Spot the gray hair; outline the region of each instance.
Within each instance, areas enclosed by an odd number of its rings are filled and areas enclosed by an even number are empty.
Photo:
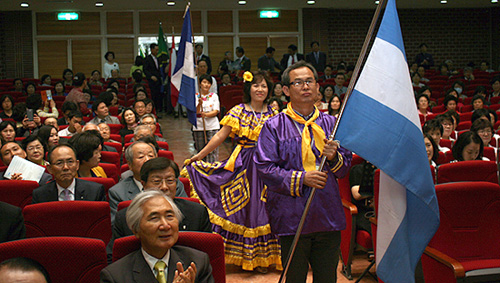
[[[127,225],[134,234],[140,230],[140,222],[144,214],[143,205],[148,201],[154,198],[161,197],[165,198],[168,201],[172,208],[175,216],[179,223],[183,220],[183,214],[171,198],[165,195],[164,193],[157,189],[149,189],[136,195],[127,209],[126,215],[126,219]]]
[[[156,148],[152,145],[143,141],[135,141],[129,146],[125,149],[125,154],[124,152],[125,160],[128,162],[132,162],[133,158],[133,147],[137,144],[141,144],[139,143],[146,144],[152,148],[154,150],[155,154],[156,155],[157,155]]]
[[[140,130],[147,129],[151,134],[152,136],[153,134],[150,127],[147,125],[138,125],[134,130],[134,135],[138,135],[137,134]],[[142,122],[142,119],[141,120]]]
[[[310,69],[313,72],[315,80],[318,81],[319,78],[316,70],[310,63],[306,63],[306,62],[302,60],[286,68],[282,75],[282,79],[281,81],[284,85],[289,86],[290,86],[290,77],[289,73],[294,70],[299,68],[306,67]]]
[[[90,122],[86,124],[85,124],[83,128],[81,129],[84,131],[88,130],[88,126],[90,125],[94,125],[96,126],[98,131],[100,131],[100,129],[98,125],[96,124],[90,123]]]
[[[157,121],[154,115],[149,113],[144,115],[140,118],[140,123],[144,122],[143,121],[143,119],[148,118],[152,118],[156,124],[157,122]]]

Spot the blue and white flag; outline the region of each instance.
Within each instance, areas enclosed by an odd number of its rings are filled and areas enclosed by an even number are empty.
[[[439,226],[439,210],[432,177],[428,161],[407,63],[395,0],[389,0],[377,35],[369,55],[340,121],[336,139],[340,140],[342,146],[354,152],[381,169],[376,252],[377,275],[385,282],[414,282],[415,267],[428,243]]]
[[[179,46],[177,54],[177,59],[174,71],[171,80],[174,87],[173,92],[179,91],[179,103],[187,108],[189,122],[196,127],[196,105],[195,101],[196,87],[196,79],[193,48],[193,41],[191,25],[190,8],[188,8],[185,14]]]

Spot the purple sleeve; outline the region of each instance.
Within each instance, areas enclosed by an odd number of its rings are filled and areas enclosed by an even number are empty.
[[[331,172],[335,175],[335,177],[339,179],[343,177],[348,173],[350,166],[352,158],[352,153],[348,150],[344,148],[340,147],[337,152],[337,157],[332,160],[333,161],[329,162]]]

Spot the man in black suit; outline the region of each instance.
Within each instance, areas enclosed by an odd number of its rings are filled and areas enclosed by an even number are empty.
[[[21,208],[14,206],[4,202],[0,202],[0,215],[2,215],[2,219],[0,222],[0,243],[22,239],[26,237],[26,231],[23,217]]]
[[[160,68],[161,68],[161,62],[157,57],[159,50],[158,44],[153,43],[149,45],[151,54],[146,57],[144,67],[143,65],[143,70],[149,83],[149,85],[151,92],[152,99],[154,102],[156,108],[160,111],[163,109],[162,104],[162,94],[159,92],[161,91],[162,79]]]
[[[25,150],[16,142],[12,141],[13,142],[8,142],[3,145],[0,150],[0,158],[5,166],[9,166],[14,156],[17,156],[26,159],[27,155]],[[52,180],[52,176],[44,172],[42,176],[39,181],[38,180],[39,185],[43,185],[47,183]],[[11,180],[23,180],[22,172],[17,172],[11,176]],[[0,173],[0,180],[5,180],[4,174],[5,170]]]
[[[191,248],[180,246],[174,246],[178,239],[179,223],[182,218],[182,214],[172,199],[159,190],[148,190],[137,195],[129,207],[127,213],[127,224],[141,243],[142,248],[124,257],[105,268],[101,272],[101,282],[201,282],[214,282],[211,265],[207,254]]]
[[[231,59],[232,55],[231,51],[226,51],[224,54],[224,60],[222,60],[219,64],[219,72],[223,71],[222,72],[222,73],[227,72],[231,72],[233,67],[233,60]]]
[[[208,67],[207,74],[210,74],[212,70],[212,66],[211,61],[209,56],[203,54],[203,45],[199,43],[195,45],[196,58],[196,62],[200,61],[201,60],[205,60],[207,64]]]
[[[315,68],[315,69],[320,71],[324,69],[326,65],[326,61],[327,55],[323,52],[319,51],[319,42],[317,41],[312,41],[310,47],[311,45],[312,52],[308,53],[305,58],[306,62],[311,63]]]
[[[288,53],[283,55],[283,57],[280,63],[281,65],[282,70],[284,70],[289,66],[293,65],[299,61],[304,60],[304,55],[299,53],[298,54],[298,49],[296,45],[292,44],[288,46]]]
[[[276,71],[281,71],[281,66],[273,57],[275,52],[275,48],[271,47],[267,47],[266,50],[266,54],[259,58],[258,61],[258,69],[265,71],[275,72]]]
[[[41,186],[33,191],[33,204],[54,201],[78,200],[93,201],[106,201],[104,186],[100,184],[75,178],[77,174],[79,166],[79,162],[76,158],[75,150],[71,146],[64,144],[59,144],[50,151],[48,157],[50,164],[47,168],[56,180]]]

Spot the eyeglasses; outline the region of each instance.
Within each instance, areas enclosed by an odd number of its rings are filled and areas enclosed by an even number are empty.
[[[39,151],[43,149],[43,146],[42,145],[39,145],[35,146],[31,146],[27,147],[27,149],[28,151],[39,150]]]
[[[295,80],[290,84],[298,88],[303,88],[305,83],[307,86],[311,86],[316,84],[316,80],[314,79],[309,79],[305,81],[303,80]]]
[[[73,167],[76,163],[77,162],[73,159],[69,159],[71,160],[65,160],[67,161],[61,160],[60,160],[52,164],[54,166],[61,168],[63,168],[65,164],[69,167]]]
[[[492,133],[491,129],[482,129],[484,130],[479,130],[476,132],[480,135],[488,134],[492,134]]]
[[[162,183],[166,183],[168,185],[173,185],[177,183],[176,179],[154,179],[150,181],[152,182],[151,183],[156,186],[160,186]]]

